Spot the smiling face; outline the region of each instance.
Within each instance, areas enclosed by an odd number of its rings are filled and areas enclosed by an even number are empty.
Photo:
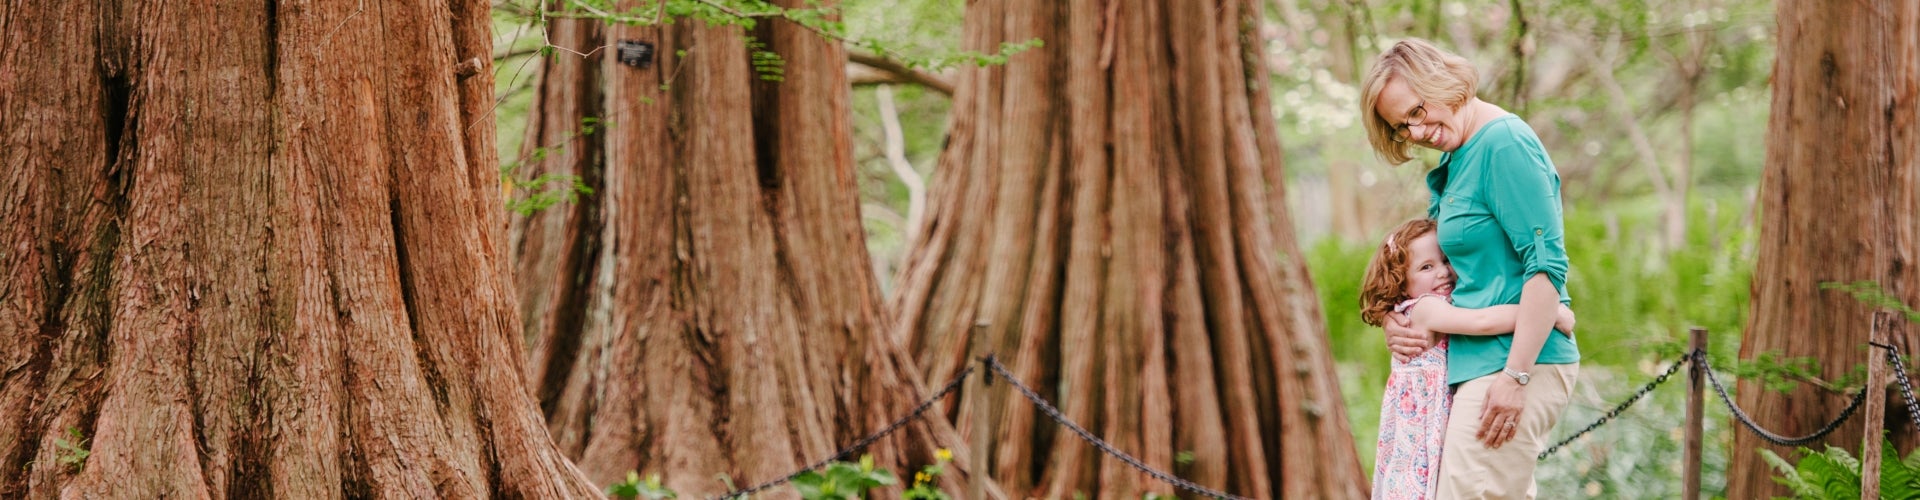
[[[1453,152],[1466,142],[1465,120],[1453,106],[1421,98],[1403,78],[1394,78],[1387,81],[1375,102],[1374,113],[1398,133],[1405,133],[1399,138],[1406,143],[1446,152]]]
[[[1404,292],[1406,297],[1418,297],[1424,294],[1447,296],[1453,291],[1455,280],[1452,268],[1437,243],[1437,233],[1429,231],[1407,243],[1407,256],[1406,283]]]
[[[1475,100],[1478,81],[1477,71],[1467,59],[1441,49],[1422,39],[1411,38],[1397,42],[1381,54],[1361,81],[1360,111],[1369,145],[1382,160],[1397,165],[1411,161],[1410,144],[1451,153],[1466,142],[1469,120],[1459,115],[1481,116],[1485,103]],[[1395,129],[1404,127],[1406,139],[1398,138]]]

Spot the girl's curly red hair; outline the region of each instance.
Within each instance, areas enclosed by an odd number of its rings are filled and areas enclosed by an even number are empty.
[[[1368,325],[1381,326],[1387,313],[1397,304],[1409,298],[1406,294],[1408,250],[1406,245],[1414,239],[1435,231],[1438,224],[1432,219],[1420,218],[1405,222],[1390,232],[1366,267],[1360,292],[1361,319]]]

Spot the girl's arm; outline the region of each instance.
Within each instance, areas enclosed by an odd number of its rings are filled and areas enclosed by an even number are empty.
[[[1478,309],[1459,308],[1444,300],[1424,298],[1409,311],[1414,326],[1437,332],[1471,335],[1504,335],[1515,331],[1520,308],[1517,304],[1499,305]],[[1553,327],[1571,336],[1576,322],[1574,312],[1565,305],[1559,305]]]

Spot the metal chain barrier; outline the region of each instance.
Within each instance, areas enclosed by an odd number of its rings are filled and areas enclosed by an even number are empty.
[[[982,361],[994,371],[988,375],[990,381],[995,373],[1006,380],[1018,391],[1051,418],[1103,452],[1126,463],[1134,468],[1159,480],[1181,489],[1212,498],[1238,500],[1247,500],[1246,498],[1211,489],[1150,467],[1139,460],[1115,448],[1111,445],[1068,419],[1056,408],[1008,371],[995,357],[990,355]]]
[[[1796,446],[1811,443],[1832,432],[1854,414],[1865,399],[1868,388],[1862,388],[1836,418],[1811,434],[1803,437],[1784,437],[1764,429],[1735,404],[1715,374],[1704,351],[1693,350],[1671,365],[1654,379],[1592,423],[1541,452],[1536,459],[1543,460],[1577,439],[1610,422],[1665,382],[1683,366],[1692,363],[1704,375],[1735,419],[1764,440],[1777,445]],[[1241,500],[1246,498],[1206,487],[1153,468],[1136,458],[1118,449],[1070,420],[1053,405],[1017,378],[994,356],[990,355],[980,361],[992,371],[985,374],[988,385],[996,375],[1010,383],[1015,389],[1052,419],[1101,451],[1158,480],[1181,489],[1211,498]],[[960,388],[976,367],[968,366],[944,387],[920,403],[907,414],[878,431],[842,449],[830,457],[780,478],[709,498],[714,500],[739,498],[789,482],[808,471],[823,468],[835,461],[841,460],[881,439],[919,417],[936,403]],[[1885,350],[1906,401],[1908,411],[1916,426],[1920,426],[1920,399],[1916,399],[1910,379],[1899,359],[1897,347],[1870,342]]]
[[[1764,440],[1776,445],[1787,446],[1797,446],[1811,443],[1836,429],[1855,412],[1866,398],[1868,388],[1864,387],[1854,395],[1851,402],[1835,419],[1808,436],[1796,438],[1782,436],[1766,430],[1756,423],[1734,403],[1711,369],[1710,361],[1704,356],[1697,356],[1697,361],[1713,387],[1737,421]]]
[[[845,458],[902,427],[907,423],[917,418],[936,403],[961,387],[964,382],[976,369],[969,365],[943,388],[920,403],[906,415],[894,421],[889,425],[843,449],[831,456],[814,464],[793,472],[781,478],[752,486],[748,488],[731,491],[715,497],[708,497],[712,500],[740,498],[793,480],[808,471],[824,468],[831,463]]]
[[[1567,437],[1538,454],[1537,460],[1544,460],[1564,446],[1602,426],[1618,416],[1647,394],[1666,381],[1683,366],[1692,361],[1702,352],[1695,350],[1675,362],[1666,370],[1627,399],[1581,430]]]
[[[1896,346],[1869,342],[1871,345],[1884,349],[1889,365],[1893,367],[1895,379],[1900,387],[1911,422],[1920,429],[1920,403],[1917,403],[1909,377],[1901,360]]]

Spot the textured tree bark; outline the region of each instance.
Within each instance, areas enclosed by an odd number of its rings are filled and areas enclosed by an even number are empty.
[[[326,2],[227,1],[194,7],[178,2],[27,2],[0,19],[0,221],[0,273],[0,436],[0,498],[170,498],[574,498],[600,495],[551,442],[522,380],[511,284],[507,278],[491,131],[488,4],[480,1]]]
[[[1761,220],[1749,326],[1740,348],[1743,359],[1765,352],[1818,359],[1825,379],[1837,378],[1880,352],[1866,347],[1874,306],[1836,290],[1822,290],[1823,282],[1875,281],[1886,293],[1911,307],[1920,304],[1920,187],[1920,38],[1920,8],[1911,2],[1853,3],[1780,2],[1777,7],[1778,53],[1772,78],[1774,86],[1765,171],[1760,192]],[[1805,435],[1836,416],[1848,398],[1804,385],[1786,393],[1768,391],[1755,382],[1742,381],[1737,402],[1764,427],[1789,435]],[[1749,433],[1736,433],[1728,475],[1728,498],[1758,498],[1788,493],[1770,479],[1771,471],[1754,450],[1765,446],[1784,456],[1792,450],[1768,445]],[[1862,438],[1862,419],[1885,417],[1899,449],[1911,449],[1916,443],[1903,408],[1883,415],[1860,415],[1823,440],[1830,445],[1856,450]],[[1920,347],[1910,327],[1906,337],[1891,339],[1906,353]]]
[[[906,341],[930,380],[943,380],[964,367],[972,336],[980,336],[1021,379],[1035,385],[1071,418],[1152,465],[1212,487],[1255,498],[1355,498],[1367,494],[1326,345],[1323,320],[1284,206],[1279,146],[1265,89],[1268,77],[1251,30],[1258,13],[1254,2],[1103,1],[1023,2],[980,0],[968,5],[964,43],[969,50],[994,51],[1001,43],[1040,38],[1046,45],[1014,56],[1007,65],[963,70],[958,78],[951,136],[940,160],[930,209],[894,301],[897,335]],[[1097,452],[1000,386],[994,385],[994,479],[1018,496],[1130,498],[1171,489]],[[970,402],[948,408],[964,430],[978,414]]]
[[[719,494],[729,489],[714,476],[723,473],[740,488],[778,478],[828,456],[903,415],[928,392],[905,350],[880,329],[884,322],[860,223],[853,165],[844,50],[836,43],[785,21],[764,21],[751,32],[690,21],[658,26],[604,26],[588,21],[555,20],[550,37],[581,51],[626,40],[655,44],[656,62],[645,68],[622,64],[602,51],[589,58],[563,55],[547,61],[526,145],[564,145],[525,173],[578,175],[597,192],[515,222],[514,239],[528,335],[534,340],[527,376],[542,401],[555,439],[595,481],[610,482],[631,470],[658,474],[683,496]],[[941,449],[963,446],[950,426],[932,414],[864,451],[908,480]],[[752,65],[748,35],[783,60],[783,81],[767,81]],[[582,118],[602,118],[611,125],[590,135],[577,134]],[[950,465],[946,485],[964,484],[965,474]]]

